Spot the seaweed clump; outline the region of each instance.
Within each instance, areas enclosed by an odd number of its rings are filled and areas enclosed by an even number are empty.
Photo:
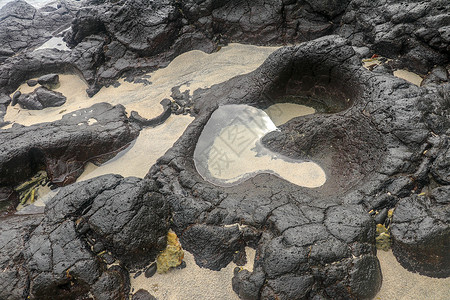
[[[19,210],[28,205],[34,203],[37,198],[37,191],[40,187],[48,184],[49,182],[47,174],[45,171],[40,171],[31,178],[31,179],[21,184],[14,189],[19,195],[20,203],[16,210]]]
[[[172,230],[169,230],[167,237],[167,245],[166,249],[159,254],[157,258],[157,272],[160,274],[165,273],[171,269],[176,267],[181,264],[184,257],[184,253],[182,249],[181,245],[177,236]]]
[[[394,209],[390,209],[388,212],[387,217],[384,223],[385,224],[377,224],[376,227],[376,248],[379,250],[387,251],[392,248],[391,247],[391,238],[390,225],[392,221],[393,213]]]

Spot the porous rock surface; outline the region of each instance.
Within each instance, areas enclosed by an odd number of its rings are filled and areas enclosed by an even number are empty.
[[[227,265],[246,245],[257,249],[254,272],[238,271],[233,279],[233,289],[242,299],[361,299],[373,297],[381,285],[381,275],[374,242],[375,231],[374,222],[367,210],[393,206],[401,198],[428,184],[431,165],[438,153],[447,146],[437,141],[436,136],[445,136],[446,132],[441,126],[442,122],[448,124],[448,107],[442,95],[432,89],[420,88],[398,78],[371,72],[361,67],[359,58],[347,41],[336,36],[330,36],[292,47],[283,48],[273,53],[260,68],[247,75],[239,76],[195,94],[193,99],[196,118],[177,142],[151,169],[147,177],[156,180],[172,207],[174,227],[185,249],[194,254],[197,264],[217,270]],[[277,102],[289,101],[302,104],[305,98],[318,100],[327,112],[291,120],[263,138],[263,143],[273,150],[294,158],[311,159],[319,164],[325,170],[328,179],[324,186],[316,189],[301,188],[272,175],[262,174],[231,188],[220,188],[205,181],[196,172],[192,157],[196,142],[211,113],[221,104],[248,104],[263,108]],[[426,101],[434,104],[426,107]]]
[[[415,195],[402,199],[397,206],[395,212],[392,225],[393,247],[394,253],[399,261],[405,268],[415,270],[424,275],[436,277],[450,277],[450,186],[444,186],[433,189],[430,196],[419,196]]]
[[[26,109],[33,110],[41,110],[48,107],[55,107],[63,105],[66,101],[67,98],[62,94],[58,92],[52,91],[44,87],[40,87],[34,90],[32,94],[22,94],[18,97],[17,102],[20,106]]]
[[[63,185],[74,182],[83,171],[84,164],[89,161],[100,161],[110,158],[136,138],[139,133],[137,127],[130,123],[125,113],[125,108],[121,105],[113,106],[106,103],[100,103],[87,108],[76,111],[63,115],[62,119],[54,122],[21,127],[16,125],[9,129],[0,130],[0,186],[12,186],[19,183],[37,172],[40,167],[44,166],[51,181],[56,184]]]
[[[376,53],[395,59],[392,63],[424,74],[436,65],[445,65],[449,62],[448,9],[447,0],[411,1],[405,4],[395,0],[366,2],[361,0],[331,1],[311,1],[307,0],[287,1],[254,1],[250,4],[244,1],[200,1],[186,0],[182,1],[168,0],[160,1],[138,0],[103,1],[90,0],[83,2],[80,9],[68,8],[66,1],[58,10],[67,10],[67,18],[73,21],[71,29],[65,37],[73,51],[61,51],[53,49],[45,49],[8,58],[0,68],[0,94],[12,92],[21,83],[34,76],[56,71],[80,72],[90,86],[88,93],[93,96],[102,85],[112,84],[118,76],[127,72],[148,71],[165,66],[179,54],[191,50],[214,51],[222,44],[235,41],[263,45],[303,42],[333,33],[348,39],[353,46],[366,56]],[[24,6],[32,19],[34,10],[20,0],[2,9],[4,16]],[[33,26],[45,31],[45,26],[38,23]],[[76,11],[76,16],[70,17],[72,11]],[[40,14],[35,13],[34,18]]]
[[[153,179],[157,183],[158,199],[166,198],[172,212],[173,226],[185,249],[193,253],[198,264],[216,270],[241,257],[246,245],[257,249],[254,272],[236,270],[232,287],[242,299],[361,299],[373,297],[381,286],[381,273],[375,247],[375,223],[366,211],[396,207],[392,228],[394,253],[405,268],[433,276],[448,276],[448,257],[445,252],[448,229],[447,203],[442,198],[449,183],[448,142],[450,87],[435,65],[446,68],[449,60],[448,0],[398,2],[394,0],[369,2],[358,0],[334,1],[215,1],[135,0],[103,1],[93,0],[83,2],[83,8],[51,24],[52,28],[73,19],[72,27],[65,37],[72,51],[50,49],[14,54],[16,50],[29,48],[18,37],[32,46],[51,37],[47,34],[34,38],[33,34],[7,36],[0,55],[4,61],[0,66],[0,118],[12,100],[8,95],[27,79],[54,72],[76,72],[89,84],[88,95],[94,95],[101,86],[111,84],[122,74],[132,75],[166,66],[177,54],[196,49],[211,53],[222,44],[235,41],[263,45],[305,42],[331,33],[337,35],[278,50],[255,72],[235,78],[204,91],[196,91],[188,109],[196,115],[196,119],[177,142],[148,173],[153,192]],[[0,222],[5,229],[6,250],[1,283],[6,298],[20,299],[28,295],[44,299],[50,295],[82,295],[90,291],[96,297],[121,297],[127,293],[126,271],[145,263],[115,248],[115,235],[134,237],[131,232],[107,234],[110,214],[117,213],[107,204],[97,210],[103,223],[97,221],[91,207],[87,212],[81,203],[70,216],[64,213],[65,205],[52,212],[49,207],[44,217],[11,217]],[[272,175],[261,174],[232,188],[219,188],[205,181],[196,172],[192,158],[197,139],[213,111],[223,104],[247,104],[265,108],[276,102],[301,102],[311,97],[321,101],[326,113],[292,120],[262,139],[266,146],[287,156],[314,160],[324,168],[328,179],[323,187],[316,189],[301,188]],[[380,54],[394,59],[389,63],[390,68],[404,67],[423,74],[433,69],[435,79],[421,88],[389,75],[390,70],[370,72],[360,67],[360,58]],[[41,31],[46,26],[34,21],[43,13],[17,1],[0,13],[0,29],[12,22],[19,28],[28,22]],[[139,186],[139,180],[113,177],[76,186],[92,195],[111,190],[109,183],[116,180]],[[94,254],[106,248],[115,258],[123,260],[123,267],[104,272],[104,266]],[[48,249],[61,243],[68,248],[63,258],[49,259]],[[17,176],[8,174],[0,177],[5,182],[22,180],[32,172],[26,165]],[[130,138],[138,133],[121,114],[119,128],[124,128]],[[3,131],[11,137],[19,131],[29,135],[30,129],[16,127]],[[48,172],[65,176],[77,168],[61,171],[58,166]],[[141,245],[118,243],[132,253]],[[31,239],[39,240],[43,250],[32,248]],[[88,146],[81,151],[64,152],[84,156]],[[22,6],[26,18],[15,17]],[[426,197],[414,195],[431,188]],[[82,140],[69,144],[77,149]],[[430,225],[421,230],[420,221]],[[101,241],[88,247],[94,238]],[[413,210],[415,218],[405,217]],[[160,239],[156,249],[163,247]],[[69,175],[65,182],[74,181]],[[433,272],[436,265],[443,268]]]
[[[55,32],[57,33],[69,27],[78,7],[79,1],[60,1],[57,7],[49,5],[39,9],[37,9],[25,1],[21,0],[16,0],[6,3],[0,10],[0,62],[24,49],[36,47],[52,37]]]
[[[156,258],[156,254],[164,248],[169,224],[168,206],[163,196],[157,191],[155,183],[150,180],[144,180],[132,177],[124,178],[118,175],[105,175],[85,182],[77,183],[63,188],[46,208],[44,215],[24,216],[15,216],[0,219],[0,287],[0,299],[7,299],[73,299],[85,295],[90,291],[96,299],[127,299],[129,291],[129,277],[128,270],[141,267]],[[99,242],[103,243],[105,250],[121,263],[123,267],[115,266],[108,268],[103,259],[103,253],[96,253],[92,250],[93,244]]]

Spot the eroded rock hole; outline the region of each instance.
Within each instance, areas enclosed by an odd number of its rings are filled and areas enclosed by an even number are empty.
[[[275,81],[264,93],[265,100],[262,105],[262,109],[277,103],[291,103],[314,108],[317,113],[337,113],[345,110],[351,107],[359,96],[362,89],[357,80],[349,73],[338,66],[317,62],[312,58],[297,57],[289,66],[282,70],[280,75]]]

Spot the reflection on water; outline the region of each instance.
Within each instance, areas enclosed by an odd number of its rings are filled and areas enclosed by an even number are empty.
[[[194,162],[199,173],[205,180],[220,186],[233,186],[260,173],[271,173],[300,186],[313,188],[322,186],[326,180],[325,174],[321,167],[314,162],[292,159],[271,151],[266,148],[260,143],[260,139],[269,132],[277,129],[273,121],[265,111],[246,105],[226,105],[218,108],[212,115],[202,132],[194,152]],[[291,105],[287,105],[287,117],[278,116],[276,120],[279,124],[294,117]],[[312,108],[296,107],[298,115],[304,115],[314,113]],[[276,111],[283,111],[283,106],[279,103],[277,107],[271,107],[267,111],[274,115]]]

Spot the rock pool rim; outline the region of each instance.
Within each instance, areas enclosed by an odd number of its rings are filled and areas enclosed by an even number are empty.
[[[357,74],[350,74],[344,69],[330,61],[320,61],[318,58],[307,53],[296,53],[292,58],[291,63],[284,65],[280,71],[281,76],[276,79],[268,89],[264,89],[262,93],[262,101],[255,106],[258,108],[265,109],[274,104],[279,103],[290,103],[304,105],[316,109],[317,113],[324,113],[331,114],[345,111],[352,107],[358,100],[361,96],[364,88],[356,78]]]

